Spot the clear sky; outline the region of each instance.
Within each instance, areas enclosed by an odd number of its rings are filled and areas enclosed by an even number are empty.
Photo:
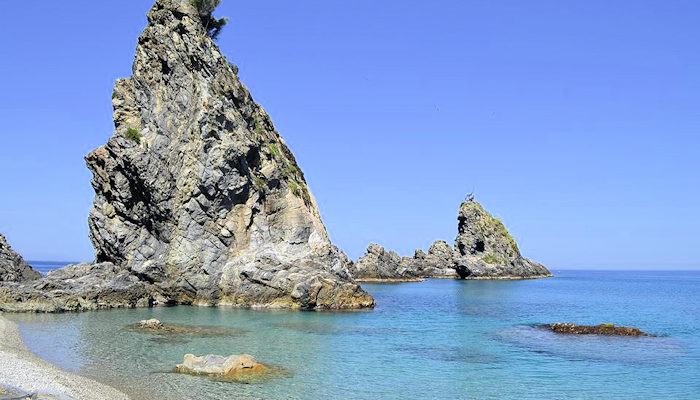
[[[454,241],[458,206],[466,193],[473,190],[487,209],[503,219],[525,254],[553,268],[588,268],[683,269],[700,267],[700,2],[693,0],[624,1],[594,0],[550,1],[270,0],[248,1],[224,0],[217,14],[231,18],[218,41],[228,59],[240,67],[240,77],[271,116],[300,163],[333,239],[355,259],[373,241],[408,255],[436,239]],[[4,1],[0,38],[0,188],[0,230],[26,258],[34,260],[92,260],[86,220],[93,194],[83,157],[111,136],[111,89],[116,78],[129,76],[136,42],[152,0]]]

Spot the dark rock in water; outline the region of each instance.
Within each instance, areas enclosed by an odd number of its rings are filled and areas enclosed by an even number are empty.
[[[461,204],[458,219],[458,234],[455,243],[458,254],[456,269],[460,277],[472,279],[515,279],[548,277],[552,274],[542,265],[523,257],[522,256],[516,243],[501,221],[489,214],[480,204],[471,197]]]
[[[0,282],[23,282],[35,280],[41,277],[41,274],[28,265],[21,256],[12,249],[2,234],[0,234]]]
[[[427,254],[417,249],[413,257],[400,257],[395,252],[386,250],[381,246],[373,244],[369,246],[365,255],[349,268],[351,273],[356,279],[363,281],[414,281],[426,278],[500,279],[520,279],[550,277],[551,273],[542,265],[522,257],[516,243],[503,224],[483,209],[483,207],[471,197],[461,204],[458,220],[458,234],[453,247],[444,241],[436,241],[430,247]]]
[[[625,336],[652,336],[634,327],[615,326],[614,324],[603,324],[591,326],[587,325],[579,325],[571,323],[557,323],[545,325],[546,328],[556,333],[564,334],[587,335]]]
[[[106,144],[86,156],[87,167],[92,171],[95,196],[89,219],[90,238],[96,250],[98,265],[71,267],[71,281],[65,282],[53,273],[35,284],[4,288],[11,293],[0,300],[0,310],[59,311],[174,304],[223,305],[245,307],[305,309],[352,309],[372,307],[375,301],[348,275],[349,258],[330,241],[315,201],[292,152],[275,129],[269,116],[255,101],[237,77],[237,68],[229,63],[209,36],[197,11],[188,0],[157,0],[148,14],[148,25],[138,40],[132,77],[116,81],[113,97],[115,131]]]

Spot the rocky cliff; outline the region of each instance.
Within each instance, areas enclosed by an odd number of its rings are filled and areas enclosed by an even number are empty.
[[[24,282],[34,280],[39,278],[42,276],[25,262],[23,258],[12,249],[2,234],[0,234],[0,282]]]
[[[522,257],[516,243],[503,224],[486,211],[480,204],[470,197],[461,204],[458,217],[458,234],[453,247],[443,241],[436,241],[431,245],[427,254],[419,248],[412,257],[403,257],[376,244],[370,245],[365,255],[358,260],[350,269],[352,276],[361,281],[412,281],[423,278],[501,279],[521,279],[546,277],[551,276],[550,272],[542,265]]]
[[[113,281],[121,290],[129,287],[129,305],[163,303],[304,309],[338,309],[372,307],[373,299],[354,282],[347,269],[351,261],[330,242],[316,203],[294,156],[272,124],[270,117],[255,101],[237,77],[237,68],[228,62],[210,38],[196,9],[187,0],[157,0],[148,14],[148,25],[139,38],[131,78],[118,80],[112,96],[115,130],[108,142],[85,157],[93,176],[94,202],[89,217],[90,238],[96,250],[98,268],[76,267],[83,272],[103,277],[88,284],[82,294],[80,287],[66,288],[64,284],[50,281],[38,289],[57,288],[79,297],[85,294],[98,309],[104,289],[112,296],[108,282]],[[42,302],[46,294],[23,288],[23,297]],[[61,305],[54,295],[50,305]]]

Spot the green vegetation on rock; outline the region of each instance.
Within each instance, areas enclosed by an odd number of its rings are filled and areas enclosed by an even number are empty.
[[[206,30],[208,35],[213,39],[217,39],[223,28],[228,22],[227,17],[215,18],[212,14],[222,0],[190,0],[190,4],[195,8],[196,8],[201,19],[202,23]]]
[[[141,134],[137,129],[130,127],[126,130],[125,136],[126,138],[138,144],[142,143],[141,142]]]
[[[267,149],[269,153],[272,157],[277,159],[278,158],[280,157],[280,152],[277,146],[278,145],[272,144],[274,143],[270,143],[268,144],[267,145]]]
[[[502,262],[502,260],[492,254],[486,254],[482,259],[485,263],[490,264],[501,264]]]

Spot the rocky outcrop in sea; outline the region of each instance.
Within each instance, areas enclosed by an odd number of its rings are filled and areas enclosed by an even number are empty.
[[[501,221],[490,214],[477,202],[472,197],[461,203],[458,219],[458,234],[454,244],[458,254],[455,267],[458,275],[463,278],[478,279],[508,279],[548,277],[552,274],[542,265],[523,257],[515,241]]]
[[[178,304],[215,305],[301,309],[351,309],[373,307],[374,301],[348,274],[349,258],[331,243],[314,198],[292,152],[275,129],[269,116],[255,101],[237,77],[237,68],[226,60],[208,34],[192,2],[181,0],[157,0],[148,14],[148,25],[138,40],[131,78],[117,80],[112,97],[115,131],[106,144],[86,156],[87,167],[92,171],[95,196],[89,218],[90,238],[96,250],[96,264],[73,266],[53,273],[33,284],[7,287],[0,299],[0,309],[54,311]]]
[[[1,233],[0,236],[0,282],[23,282],[35,280],[41,277],[40,273],[36,271],[29,265],[25,261],[22,257],[11,248],[6,239]]]
[[[430,247],[427,253],[420,249],[416,251],[413,257],[403,257],[376,244],[371,244],[364,255],[350,268],[351,273],[358,281],[413,281],[425,278],[499,279],[522,279],[547,277],[552,275],[545,267],[522,256],[516,243],[501,221],[490,214],[471,196],[461,204],[458,217],[458,234],[455,240],[455,245],[451,246],[444,241],[436,241]]]

